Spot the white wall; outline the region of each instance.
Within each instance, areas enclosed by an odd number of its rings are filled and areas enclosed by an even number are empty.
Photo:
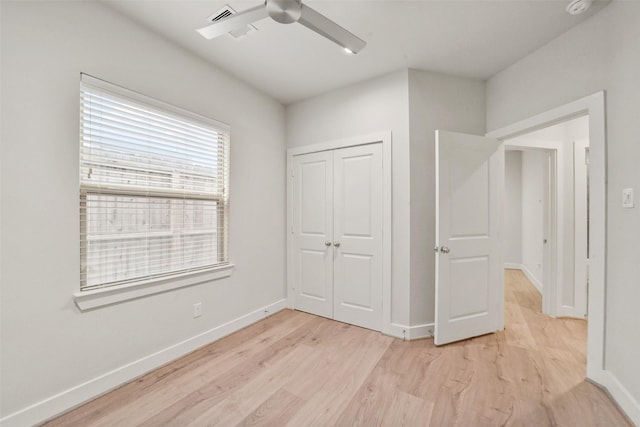
[[[432,247],[437,244],[435,236],[435,130],[440,129],[481,135],[485,134],[485,114],[484,81],[450,76],[417,70],[409,70],[410,165],[411,185],[411,261],[410,321],[412,326],[433,323],[435,316],[435,259]]]
[[[419,327],[434,323],[434,259],[432,248],[435,243],[434,172],[435,130],[439,128],[484,135],[484,85],[481,81],[448,76],[416,70],[405,70],[337,90],[314,98],[289,105],[286,110],[287,128],[287,144],[292,147],[386,130],[392,130],[393,204],[392,322],[399,325]]]
[[[543,226],[544,222],[544,177],[547,172],[548,153],[536,151],[522,151],[522,265],[532,277],[534,283],[539,287],[544,285],[544,257],[543,246],[544,230]]]
[[[7,417],[17,411],[186,340],[285,297],[285,155],[284,110],[280,104],[124,18],[97,2],[1,2],[2,95],[1,236],[2,267],[0,417]],[[232,126],[231,158],[230,259],[237,266],[232,277],[81,313],[75,306],[71,294],[79,289],[78,138],[79,72],[85,72],[161,100],[226,123]],[[192,320],[193,303],[203,302],[203,317]],[[42,410],[37,416],[55,415]]]
[[[409,136],[408,72],[404,70],[390,74],[289,105],[286,109],[286,134],[288,147],[295,147],[384,131],[392,131],[392,194],[393,215],[392,224],[392,295],[391,308],[392,322],[409,326],[410,264],[410,189]]]
[[[518,151],[506,151],[505,156],[505,192],[504,257],[505,265],[510,265],[513,267],[517,267],[522,264],[522,234],[523,230],[522,217],[522,152]]]
[[[594,16],[490,79],[487,85],[487,124],[490,131],[602,90],[606,90],[607,136],[607,223],[606,314],[605,367],[615,383],[629,392],[629,404],[640,414],[640,373],[637,363],[640,358],[640,339],[637,316],[640,287],[636,286],[640,272],[638,260],[638,237],[640,233],[640,209],[623,209],[621,205],[621,190],[627,187],[640,188],[640,175],[637,170],[640,147],[637,120],[640,115],[640,49],[637,44],[640,39],[640,2],[618,1],[612,3]],[[640,415],[633,421],[640,422]]]

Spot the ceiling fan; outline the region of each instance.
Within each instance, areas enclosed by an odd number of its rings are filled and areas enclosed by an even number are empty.
[[[353,54],[357,53],[366,46],[366,42],[308,6],[302,4],[302,0],[265,0],[264,4],[230,16],[197,30],[205,38],[212,39],[232,31],[237,30],[262,19],[270,17],[277,22],[285,24],[297,22],[343,47],[346,52]]]

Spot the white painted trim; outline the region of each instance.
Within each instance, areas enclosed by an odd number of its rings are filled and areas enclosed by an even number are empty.
[[[281,310],[286,308],[286,300],[282,299],[197,335],[113,370],[41,401],[21,410],[8,415],[0,419],[0,427],[35,425],[43,422],[110,391],[195,350],[226,336]]]
[[[506,263],[505,261],[504,265],[504,269],[509,269],[522,270],[523,267],[522,264],[516,263]]]
[[[429,323],[427,324],[415,325],[410,327],[409,330],[410,334],[408,339],[413,340],[433,337],[434,323]]]
[[[287,304],[290,309],[295,307],[294,292],[292,288],[294,282],[293,261],[294,234],[293,221],[293,156],[369,144],[376,143],[382,143],[383,162],[383,264],[382,297],[382,313],[381,332],[391,335],[391,302],[392,230],[392,131],[384,131],[375,133],[291,148],[287,149]]]
[[[408,326],[395,323],[390,323],[385,333],[393,337],[405,340],[408,339],[409,333],[409,328]]]
[[[574,168],[573,172],[574,204],[574,215],[573,219],[574,229],[574,266],[573,270],[574,284],[574,306],[572,309],[574,316],[580,318],[586,318],[587,310],[587,290],[588,282],[587,233],[586,234],[588,212],[587,211],[587,174],[588,172],[586,150],[588,150],[589,144],[589,139],[580,139],[573,142],[573,160]]]
[[[606,133],[605,92],[599,92],[586,97],[494,131],[489,132],[487,136],[504,139],[531,132],[585,114],[589,114],[590,158],[590,272],[590,283],[587,362],[587,378],[595,379],[604,368],[605,315],[606,297],[605,289],[606,285],[606,175]]]
[[[504,140],[512,138],[538,130],[575,118],[588,114],[592,112],[596,113],[601,108],[597,105],[602,102],[602,113],[604,113],[604,90],[561,106],[552,109],[504,127],[488,132],[486,136]]]
[[[383,131],[369,134],[344,138],[296,147],[288,148],[287,153],[288,157],[316,152],[325,151],[379,142],[390,141],[391,139],[391,131]]]
[[[633,395],[622,384],[615,375],[608,371],[601,370],[598,374],[589,378],[589,381],[602,388],[615,402],[618,406],[631,420],[635,425],[640,426],[640,402],[634,399]]]
[[[145,280],[122,285],[101,288],[93,290],[74,292],[73,297],[78,308],[83,311],[155,294],[224,278],[232,276],[234,264],[227,264],[202,271],[192,272]]]
[[[495,229],[495,236],[498,246],[498,250],[494,251],[494,255],[497,259],[495,263],[495,267],[500,270],[500,266],[504,264],[504,255],[502,249],[505,244],[504,234],[506,190],[504,185],[506,156],[505,155],[505,144],[501,144],[497,152],[498,153],[497,172],[503,181],[496,193],[498,206],[497,213],[497,225],[494,225]],[[504,271],[498,271],[497,274],[497,285],[498,289],[497,302],[498,310],[497,317],[496,330],[501,331],[505,329],[505,292]]]
[[[288,308],[295,309],[295,302],[293,286],[294,280],[293,258],[294,254],[294,208],[293,185],[293,177],[294,171],[293,158],[288,149],[286,164],[287,162],[286,207],[286,233],[287,237],[286,254],[286,275],[287,279],[286,283],[287,293],[286,299]]]
[[[521,271],[522,271],[527,278],[534,286],[541,295],[543,294],[543,285],[538,279],[526,266],[522,265]]]
[[[390,131],[383,134],[383,210],[383,278],[382,301],[382,330],[383,332],[389,328],[391,324],[392,277],[392,249],[393,245],[392,232],[392,135]]]
[[[384,332],[387,333],[386,334],[400,339],[407,340],[414,340],[433,337],[434,323],[423,324],[419,325],[412,326],[408,326],[396,323],[391,323],[388,330]]]
[[[543,211],[543,238],[549,239],[547,244],[543,244],[543,273],[541,295],[542,293],[542,313],[552,316],[557,316],[559,302],[562,301],[564,268],[565,263],[564,250],[564,230],[566,225],[564,219],[564,206],[559,195],[565,195],[565,184],[562,169],[564,164],[562,144],[558,143],[558,150],[547,150],[548,158],[545,171],[545,181]]]

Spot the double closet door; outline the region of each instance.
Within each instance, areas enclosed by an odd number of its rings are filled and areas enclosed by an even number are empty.
[[[294,305],[296,309],[344,322],[380,331],[382,324],[383,183],[382,164],[382,143],[376,143],[294,156],[293,162],[293,279]]]

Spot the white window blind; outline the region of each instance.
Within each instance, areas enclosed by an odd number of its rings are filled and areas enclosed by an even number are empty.
[[[228,192],[228,160],[229,130],[228,126],[82,74],[80,96],[80,215],[81,291],[203,270],[227,264]]]

